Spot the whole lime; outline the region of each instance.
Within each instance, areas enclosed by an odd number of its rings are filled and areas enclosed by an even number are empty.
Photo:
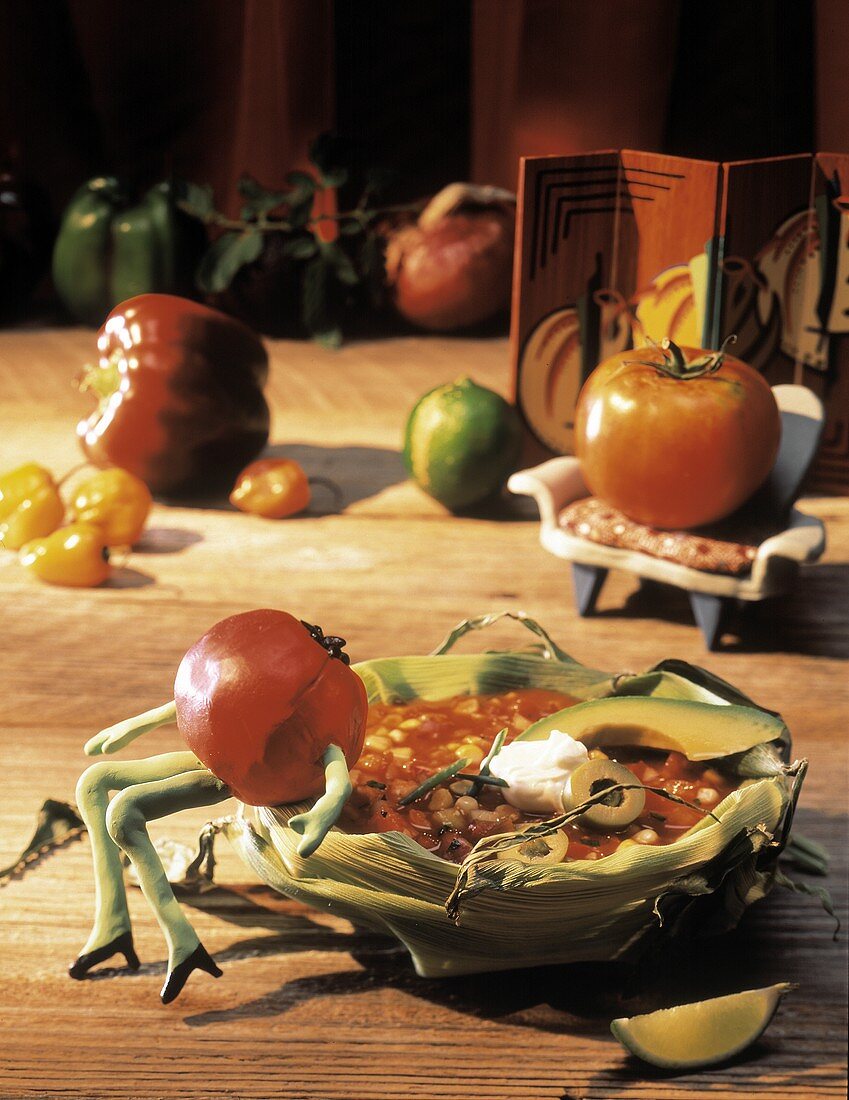
[[[486,498],[498,489],[515,466],[520,450],[521,427],[517,412],[501,396],[467,378],[462,378],[455,382],[441,385],[425,394],[412,409],[406,425],[403,454],[407,469],[414,481],[430,495],[452,510],[465,508]]]

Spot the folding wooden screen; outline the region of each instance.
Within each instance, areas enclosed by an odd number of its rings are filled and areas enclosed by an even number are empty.
[[[794,381],[808,386],[826,401],[828,426],[809,486],[820,491],[849,492],[849,154],[817,154],[728,163],[706,162],[624,150],[571,156],[524,158],[521,166],[512,331],[516,399],[529,431],[529,457],[571,451],[574,404],[582,383],[600,360],[620,349],[668,336],[678,344],[716,348],[732,332],[738,337],[732,352],[760,369],[771,383]]]

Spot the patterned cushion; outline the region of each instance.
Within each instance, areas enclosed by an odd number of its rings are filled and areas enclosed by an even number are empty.
[[[750,572],[759,543],[775,531],[764,529],[760,530],[734,531],[735,539],[729,538],[728,523],[713,528],[696,531],[662,530],[638,523],[598,498],[590,497],[572,503],[560,513],[559,524],[569,534],[610,547],[639,551],[652,556],[705,572],[738,576]]]

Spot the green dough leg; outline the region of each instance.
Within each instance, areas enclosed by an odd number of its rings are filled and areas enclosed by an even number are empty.
[[[147,831],[147,822],[186,809],[217,804],[230,796],[230,790],[204,767],[159,779],[126,789],[114,798],[107,811],[106,822],[110,837],[127,855],[134,865],[142,891],[153,909],[167,941],[169,956],[169,972],[161,994],[166,1002],[176,996],[192,969],[198,966],[217,974],[221,973],[204,950],[193,928],[181,910]],[[194,955],[196,961],[184,967]]]
[[[343,751],[337,745],[330,745],[324,754],[323,761],[325,768],[325,792],[308,812],[291,817],[287,825],[302,836],[297,849],[299,855],[306,858],[315,852],[338,819],[347,800],[351,794],[352,788]]]
[[[122,791],[135,784],[163,779],[203,767],[193,753],[182,751],[157,756],[141,761],[100,761],[90,766],[81,776],[76,789],[76,801],[90,837],[94,868],[96,901],[94,925],[77,963],[78,974],[71,971],[74,977],[82,977],[89,967],[78,964],[92,952],[103,949],[114,940],[130,930],[130,926],[120,853],[108,832],[106,822],[110,791]]]
[[[144,733],[176,720],[176,703],[172,700],[165,704],[102,730],[88,741],[84,747],[85,755],[95,755],[112,753],[125,746]]]

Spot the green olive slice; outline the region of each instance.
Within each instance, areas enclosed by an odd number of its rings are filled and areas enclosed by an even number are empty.
[[[558,830],[544,836],[529,838],[512,847],[500,850],[497,857],[501,860],[516,860],[529,865],[544,865],[562,863],[569,847],[569,838],[564,832]]]
[[[593,759],[575,769],[566,785],[564,793],[564,805],[567,810],[573,809],[610,787],[618,785],[639,785],[637,789],[611,791],[610,795],[584,812],[579,819],[582,824],[597,830],[611,832],[624,829],[639,817],[645,807],[645,791],[634,773],[624,766],[612,760]]]

